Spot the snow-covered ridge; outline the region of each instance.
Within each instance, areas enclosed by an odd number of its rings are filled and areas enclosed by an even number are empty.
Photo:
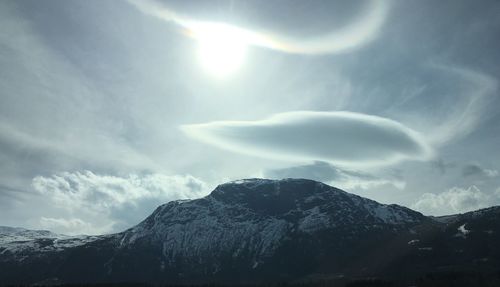
[[[79,236],[70,236],[61,234],[57,234],[47,230],[32,230],[15,227],[0,226],[0,255],[12,255],[20,261],[21,261],[30,256],[30,254],[42,254],[52,252],[62,251],[68,248],[79,246],[89,243],[104,237],[106,236],[87,236],[83,235]]]
[[[69,236],[57,234],[47,230],[32,230],[16,227],[12,227],[0,226],[0,244],[3,244],[11,242],[31,241],[36,239],[45,238],[64,238]]]
[[[458,214],[439,216],[431,216],[432,219],[439,222],[448,224],[452,224],[458,222],[463,219],[471,218],[475,218],[483,216],[486,214],[500,214],[500,206],[493,206],[491,207],[485,208],[477,210],[464,213]]]
[[[12,255],[16,258],[21,261],[33,254],[41,255],[45,253],[56,252],[66,250],[66,249],[84,245],[102,238],[102,236],[77,236],[71,237],[67,236],[67,237],[58,238],[50,237],[42,237],[24,241],[16,241],[4,242],[0,244],[0,255]]]

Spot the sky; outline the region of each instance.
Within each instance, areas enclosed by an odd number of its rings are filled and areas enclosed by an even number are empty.
[[[71,235],[119,232],[140,222],[158,206],[172,200],[203,197],[220,183],[243,178],[310,178],[380,202],[400,204],[430,215],[454,214],[500,204],[500,36],[500,2],[491,0],[403,1],[317,1],[282,0],[198,1],[24,0],[18,1],[0,0],[0,225],[44,229]]]

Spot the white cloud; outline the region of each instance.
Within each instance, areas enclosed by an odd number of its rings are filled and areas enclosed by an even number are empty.
[[[389,185],[394,187],[399,190],[403,190],[406,186],[406,182],[402,180],[390,179],[381,178],[365,179],[361,179],[347,175],[344,179],[339,182],[331,182],[331,184],[337,184],[337,186],[348,191],[355,190],[369,190],[375,188]]]
[[[71,218],[67,219],[63,218],[57,218],[41,217],[39,221],[39,226],[43,229],[51,230],[61,234],[69,235],[92,234],[99,234],[107,232],[113,226],[105,226],[101,228],[96,228],[90,223],[82,220],[78,218]]]
[[[167,7],[162,3],[152,0],[128,0],[131,3],[144,13],[158,18],[168,22],[174,23],[188,30],[186,34],[195,37],[217,26],[224,26],[226,30],[230,30],[234,36],[245,40],[246,44],[268,48],[289,53],[306,54],[318,54],[337,53],[342,52],[356,48],[368,43],[376,37],[381,29],[387,17],[389,9],[388,1],[377,1],[373,0],[363,9],[363,13],[349,25],[308,39],[299,39],[285,35],[281,35],[265,32],[261,32],[222,23],[217,23],[197,20],[185,15],[180,14]]]
[[[226,149],[241,153],[276,159],[301,162],[318,160],[341,165],[374,165],[394,163],[406,159],[422,160],[430,157],[432,153],[431,149],[420,134],[395,121],[385,118],[363,114],[347,112],[317,112],[299,111],[277,114],[268,119],[257,121],[224,121],[182,126],[182,130],[195,139]]]
[[[425,214],[432,215],[442,215],[462,213],[488,207],[500,203],[500,194],[497,190],[496,194],[487,194],[475,186],[471,186],[465,189],[464,188],[454,187],[440,194],[430,193],[424,193],[411,207]]]
[[[136,175],[130,175],[126,177],[121,177],[105,175],[97,175],[89,171],[72,173],[65,172],[47,177],[39,176],[33,179],[32,185],[36,190],[49,199],[55,207],[64,210],[65,217],[51,216],[44,216],[40,221],[41,227],[53,227],[54,231],[73,234],[112,232],[125,228],[137,223],[148,215],[158,206],[172,200],[201,197],[206,194],[208,189],[205,183],[189,175],[183,176],[176,175],[170,176],[159,174],[151,174],[142,176]]]
[[[495,177],[499,175],[499,172],[496,170],[489,169],[485,169],[483,170],[486,176],[489,177]]]

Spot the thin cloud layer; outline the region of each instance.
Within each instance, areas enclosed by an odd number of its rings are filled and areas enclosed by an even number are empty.
[[[277,114],[268,119],[257,121],[223,121],[200,124],[186,125],[181,127],[186,134],[200,141],[233,151],[268,158],[291,161],[325,161],[336,164],[345,165],[377,165],[394,163],[405,159],[422,160],[431,157],[432,151],[420,134],[395,121],[381,117],[349,112],[313,112],[301,111]]]
[[[462,176],[465,177],[481,177],[492,178],[498,176],[499,174],[498,170],[484,168],[481,166],[477,164],[467,164],[469,165],[465,165],[462,169]]]
[[[289,53],[302,54],[325,54],[343,52],[363,45],[374,39],[378,33],[387,17],[389,6],[388,1],[382,1],[372,0],[365,8],[363,13],[348,26],[308,39],[298,39],[285,35],[281,35],[257,31],[228,24],[195,20],[188,16],[180,14],[170,9],[160,2],[152,0],[130,0],[128,1],[144,13],[158,18],[170,23],[174,23],[186,29],[186,34],[194,37],[203,36],[202,34],[209,33],[215,29],[220,30],[221,28],[229,33],[229,37],[234,37],[240,39],[250,45],[258,46]]]
[[[351,192],[362,190],[368,190],[376,187],[391,186],[399,190],[403,190],[406,184],[403,180],[394,177],[378,176],[369,173],[358,171],[341,169],[324,162],[316,162],[309,165],[292,166],[292,167],[277,169],[270,169],[262,171],[263,177],[279,179],[284,178],[305,178],[320,181],[345,190]]]

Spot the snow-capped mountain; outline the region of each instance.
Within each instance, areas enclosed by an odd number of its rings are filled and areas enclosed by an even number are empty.
[[[500,229],[498,215],[486,225],[489,229],[482,234],[473,222],[491,214],[489,210],[469,219],[465,215],[445,220],[437,220],[401,206],[381,204],[315,181],[300,179],[268,180],[264,179],[248,179],[222,184],[206,197],[192,200],[173,201],[159,207],[140,224],[121,233],[103,236],[61,238],[50,233],[46,237],[0,243],[0,281],[11,283],[34,283],[50,279],[59,282],[214,282],[250,282],[290,280],[331,276],[385,276],[396,270],[410,270],[415,274],[426,271],[428,256],[441,249],[440,240],[468,240],[477,234],[489,236],[486,241],[494,238]],[[452,251],[442,258],[455,259]],[[422,264],[416,272],[414,262]],[[496,256],[489,262],[500,262]]]
[[[312,234],[324,230],[338,230],[347,228],[354,232],[362,233],[373,228],[381,228],[389,223],[393,229],[403,229],[427,219],[421,214],[397,205],[385,205],[339,190],[318,182],[303,180],[286,180],[278,181],[258,179],[252,179],[227,183],[219,186],[208,196],[194,200],[174,201],[161,206],[142,223],[124,232],[120,240],[120,246],[134,246],[136,242],[161,245],[166,262],[176,262],[175,257],[198,259],[208,252],[212,257],[232,249],[234,258],[242,253],[250,254],[258,260],[271,255],[289,235],[296,233]]]
[[[42,238],[57,238],[64,237],[64,235],[55,234],[47,230],[31,230],[23,228],[15,227],[0,226],[0,244],[5,244],[11,242],[29,241]]]

